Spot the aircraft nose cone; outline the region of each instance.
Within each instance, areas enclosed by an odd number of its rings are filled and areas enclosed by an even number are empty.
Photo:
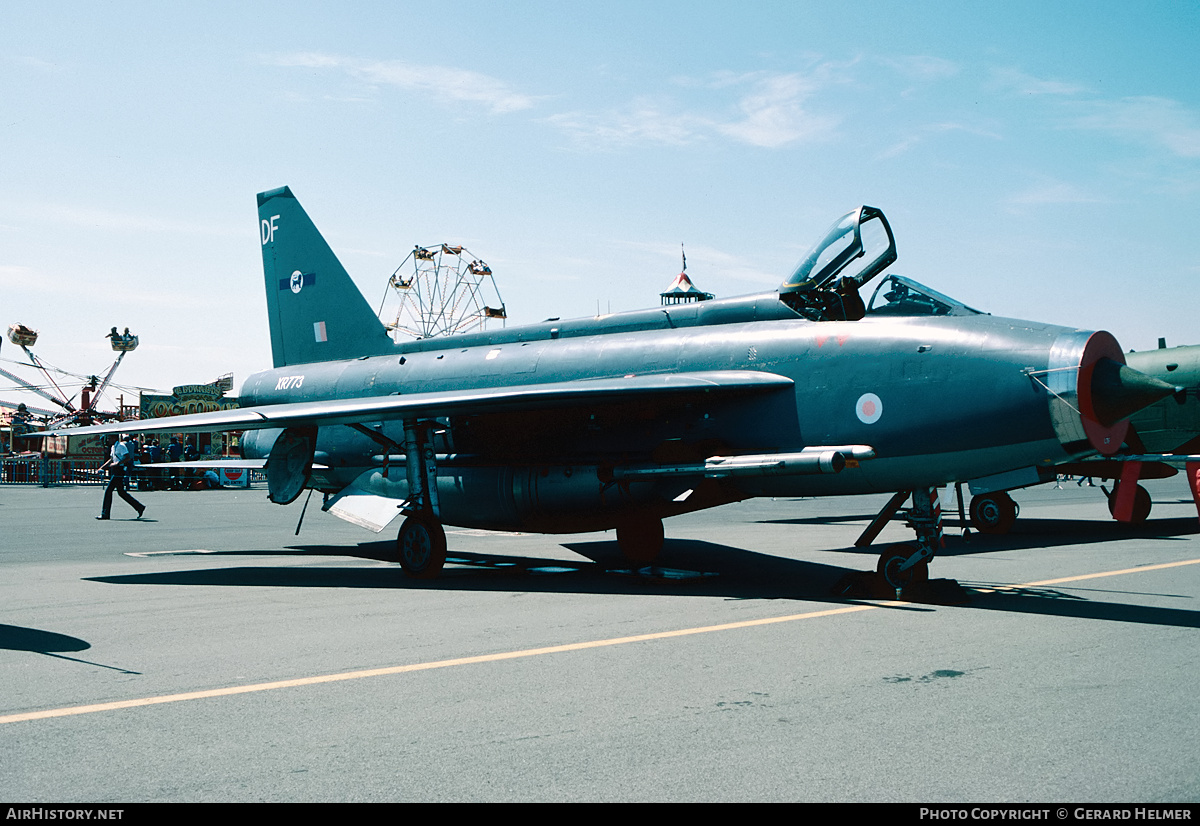
[[[1093,419],[1104,426],[1109,427],[1161,399],[1178,392],[1180,388],[1145,374],[1109,358],[1101,358],[1094,363],[1090,384]]]

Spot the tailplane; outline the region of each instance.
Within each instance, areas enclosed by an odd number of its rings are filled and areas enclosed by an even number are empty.
[[[259,223],[274,367],[392,353],[394,345],[387,331],[289,188],[285,187],[258,194]]]

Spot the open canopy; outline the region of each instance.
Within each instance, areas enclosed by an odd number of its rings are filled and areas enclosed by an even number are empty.
[[[836,279],[851,278],[856,288],[866,283],[896,260],[897,254],[891,229],[881,210],[864,205],[848,213],[833,224],[823,237],[798,264],[793,273],[780,287],[781,295],[801,294],[831,288]]]

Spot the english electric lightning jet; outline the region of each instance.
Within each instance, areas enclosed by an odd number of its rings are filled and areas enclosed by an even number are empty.
[[[882,211],[865,205],[840,218],[777,290],[770,293],[395,344],[288,187],[257,196],[274,368],[249,376],[240,392],[241,409],[88,428],[89,432],[244,430],[243,455],[265,464],[270,500],[286,505],[308,488],[325,493],[324,510],[379,532],[399,515],[398,562],[415,577],[437,576],[446,557],[445,525],[504,531],[563,533],[615,529],[618,544],[631,561],[651,561],[664,543],[663,518],[754,497],[913,492],[908,518],[918,542],[888,547],[878,569],[895,588],[923,579],[941,536],[933,502],[940,485],[1117,450],[1125,418],[1177,388],[1126,367],[1121,349],[1110,334],[992,317],[898,275],[887,276],[866,307],[858,290],[896,260],[894,237]]]
[[[1067,462],[1055,467],[1030,467],[971,482],[971,524],[984,533],[1005,534],[1015,521],[1018,509],[1008,490],[1053,481],[1061,473],[1115,481],[1112,492],[1104,488],[1110,512],[1119,521],[1138,525],[1148,519],[1152,506],[1150,493],[1137,482],[1142,479],[1171,477],[1178,472],[1175,465],[1184,465],[1189,487],[1200,511],[1200,345],[1167,348],[1161,340],[1159,349],[1127,353],[1127,364],[1142,373],[1176,386],[1176,392],[1134,413],[1129,419],[1122,439],[1125,445],[1115,454]]]

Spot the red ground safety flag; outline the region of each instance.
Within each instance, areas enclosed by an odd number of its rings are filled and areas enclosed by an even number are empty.
[[[1136,461],[1128,461],[1123,464],[1120,479],[1116,489],[1112,515],[1117,521],[1127,523],[1132,522],[1135,497],[1142,464]]]
[[[1185,467],[1185,471],[1191,491],[1199,513],[1200,513],[1200,462],[1188,462]]]

